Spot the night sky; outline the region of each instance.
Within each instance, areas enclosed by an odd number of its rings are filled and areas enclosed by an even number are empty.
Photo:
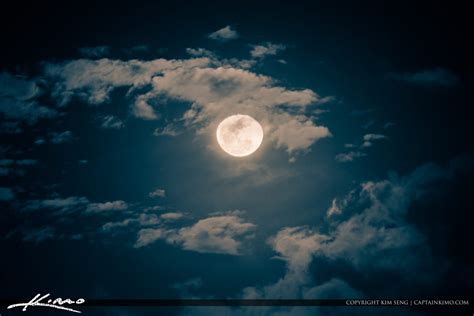
[[[474,293],[474,256],[472,252],[472,178],[474,174],[473,129],[471,110],[473,98],[471,14],[467,6],[459,4],[354,2],[217,2],[189,1],[111,2],[12,3],[1,11],[2,55],[0,62],[0,200],[1,298],[29,300],[38,292],[69,298],[224,298],[249,299],[272,298],[464,298]],[[428,315],[430,311],[405,308],[372,309],[318,308],[81,308],[84,315],[283,315],[391,314]],[[263,144],[253,155],[237,158],[226,154],[217,143],[215,132],[220,121],[233,114],[252,115],[264,128]],[[38,307],[27,310],[32,315],[68,314]],[[20,315],[22,311],[1,308],[1,315]]]

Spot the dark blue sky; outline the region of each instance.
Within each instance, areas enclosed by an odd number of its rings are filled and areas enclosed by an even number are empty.
[[[1,298],[29,298],[38,292],[50,292],[54,296],[105,298],[273,298],[462,297],[472,293],[474,276],[470,239],[473,150],[471,142],[472,66],[468,14],[465,7],[416,4],[252,2],[233,3],[177,1],[173,3],[105,2],[98,4],[35,3],[30,6],[15,5],[2,12],[2,57],[0,64],[0,224],[2,231]],[[229,156],[218,147],[214,129],[223,118],[236,113],[252,115],[264,128],[264,142],[255,154],[241,159]],[[268,309],[243,309],[225,311],[234,314],[332,314],[338,310]],[[157,309],[85,309],[88,314],[132,315],[155,314]],[[174,314],[222,314],[223,310],[162,310]],[[425,314],[422,310],[390,309],[393,314]]]

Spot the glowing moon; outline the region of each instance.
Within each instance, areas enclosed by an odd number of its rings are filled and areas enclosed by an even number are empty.
[[[221,148],[227,153],[236,157],[242,157],[247,156],[255,152],[261,144],[263,139],[263,130],[260,124],[253,118],[247,115],[238,114],[227,117],[219,124],[216,132],[217,140]]]

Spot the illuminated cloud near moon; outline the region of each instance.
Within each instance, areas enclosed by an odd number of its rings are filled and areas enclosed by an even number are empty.
[[[247,115],[238,114],[227,117],[219,124],[216,132],[217,140],[221,148],[230,155],[237,157],[242,157],[250,155],[256,151],[262,143],[263,137],[263,130],[260,124],[253,118]]]

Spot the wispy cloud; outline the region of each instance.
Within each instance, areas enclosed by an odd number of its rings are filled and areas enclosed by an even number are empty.
[[[179,212],[168,212],[170,213],[165,213],[160,215],[160,219],[161,218],[165,220],[170,220],[170,221],[182,219],[184,216],[184,214]]]
[[[286,46],[281,44],[276,44],[268,42],[261,44],[251,46],[253,47],[250,53],[253,58],[263,58],[267,56],[274,55],[278,54],[277,53],[286,49]]]
[[[121,200],[116,200],[118,201],[110,201],[102,203],[91,203],[87,206],[86,211],[87,212],[98,212],[119,211],[123,211],[128,209],[128,207],[127,203]]]
[[[65,131],[63,132],[59,132],[61,133],[55,132],[51,133],[50,138],[50,143],[55,144],[60,144],[72,142],[74,139],[74,138],[71,131]]]
[[[347,206],[353,201],[354,195],[356,191],[355,190],[351,190],[347,195],[341,198],[334,198],[331,203],[331,205],[328,209],[325,215],[329,218],[333,216],[340,215]]]
[[[105,129],[121,129],[125,127],[125,125],[123,121],[119,118],[115,116],[111,115],[107,115],[99,117],[99,119],[101,122],[100,126]]]
[[[24,175],[25,171],[25,167],[29,167],[37,164],[37,160],[31,159],[0,159],[0,176],[17,175]]]
[[[216,56],[213,52],[203,48],[186,48],[186,52],[191,56],[196,57],[203,57],[216,58]]]
[[[157,225],[161,223],[160,218],[155,214],[150,214],[142,213],[135,217],[129,217],[124,219],[120,221],[116,221],[108,222],[102,225],[101,230],[106,233],[112,232],[117,230],[126,228],[134,225],[140,228]]]
[[[57,197],[39,200],[27,200],[21,210],[28,212],[42,210],[54,211],[54,214],[59,215],[63,214],[80,213],[84,214],[91,213],[103,213],[113,211],[124,211],[128,209],[127,203],[121,200],[96,203],[90,202],[88,198],[82,197],[71,196],[69,197]]]
[[[131,47],[125,48],[122,51],[129,55],[133,54],[142,53],[146,53],[149,51],[149,47],[147,45],[143,45],[143,44],[141,45],[136,45]]]
[[[34,143],[37,145],[41,145],[46,144],[48,143],[57,145],[59,144],[70,143],[76,140],[71,131],[64,131],[62,132],[54,132],[50,133],[44,137],[36,139]]]
[[[396,124],[392,122],[388,122],[386,123],[385,123],[383,127],[385,128],[383,129],[387,129],[396,125]]]
[[[166,191],[164,189],[158,188],[148,194],[150,196],[148,197],[157,198],[155,197],[164,198],[166,195]]]
[[[28,230],[24,230],[24,234],[23,239],[25,241],[33,242],[37,243],[46,241],[47,240],[53,239],[56,237],[56,233],[55,228],[47,226],[49,227],[45,227],[34,229]]]
[[[335,160],[338,162],[344,163],[345,162],[350,162],[357,158],[358,158],[366,156],[368,155],[364,153],[359,151],[351,151],[347,153],[342,153],[338,154],[335,156]]]
[[[179,135],[180,133],[176,128],[176,127],[170,124],[169,124],[162,128],[158,128],[154,130],[153,135],[158,136],[169,136],[173,137]]]
[[[58,214],[65,214],[77,211],[85,210],[90,202],[87,198],[83,197],[78,197],[73,196],[69,197],[64,198],[58,197],[48,199],[36,200],[30,200],[26,201],[22,210],[25,211],[33,211],[45,209],[48,210],[54,210]]]
[[[0,74],[0,115],[2,119],[0,127],[6,131],[21,132],[20,123],[32,125],[42,119],[50,119],[58,116],[59,114],[55,109],[41,105],[37,99],[41,94],[41,90],[34,80],[29,80],[23,77],[15,76],[4,72]]]
[[[180,297],[187,298],[192,298],[193,296],[189,292],[194,291],[202,287],[203,283],[201,278],[193,278],[187,280],[183,282],[179,282],[172,285],[172,289],[173,288],[179,291]]]
[[[242,246],[244,241],[252,238],[252,234],[256,226],[254,224],[245,222],[239,216],[231,215],[224,215],[205,218],[198,221],[194,225],[177,229],[171,229],[164,227],[141,229],[138,233],[138,237],[134,247],[143,247],[156,241],[162,239],[171,244],[179,245],[184,249],[204,253],[212,253],[236,255],[241,255],[243,250]]]
[[[447,69],[439,67],[425,70],[409,73],[392,73],[388,75],[390,78],[408,83],[409,84],[425,86],[442,86],[446,87],[455,86],[459,82],[459,78],[454,73]]]
[[[238,32],[231,27],[231,26],[228,25],[208,35],[209,38],[215,40],[219,41],[224,42],[235,39],[237,39],[239,36]]]
[[[100,58],[106,56],[110,54],[110,47],[108,46],[96,46],[94,47],[87,47],[79,48],[79,51],[83,56],[91,58]]]
[[[362,138],[362,143],[358,146],[354,144],[350,143],[343,146],[346,148],[358,148],[358,150],[352,150],[347,153],[340,153],[335,156],[335,160],[341,163],[345,163],[353,161],[357,158],[364,157],[368,155],[363,150],[373,146],[374,141],[378,141],[388,139],[388,137],[382,134],[376,134],[370,133],[372,134],[365,134]]]
[[[371,147],[374,141],[383,140],[383,139],[387,139],[387,136],[380,134],[365,134],[363,137],[363,142],[362,147]]]

